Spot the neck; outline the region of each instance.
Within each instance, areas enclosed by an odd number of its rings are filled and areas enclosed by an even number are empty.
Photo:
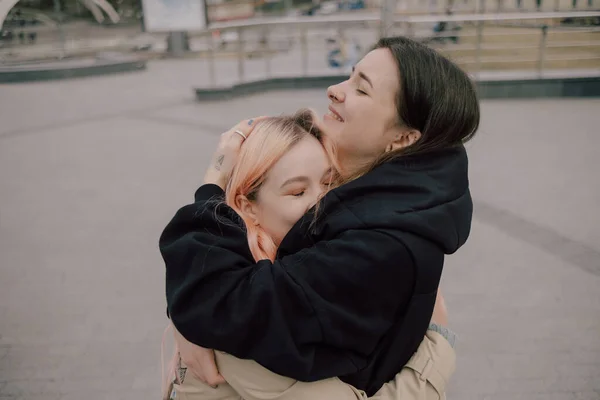
[[[339,162],[341,170],[340,173],[343,181],[347,181],[355,179],[365,173],[373,163],[376,160],[354,157],[343,157],[343,156],[339,158]]]

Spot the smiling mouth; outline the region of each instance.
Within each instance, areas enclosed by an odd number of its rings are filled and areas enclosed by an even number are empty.
[[[344,122],[344,120],[339,116],[332,111],[330,109],[326,115],[340,122]]]

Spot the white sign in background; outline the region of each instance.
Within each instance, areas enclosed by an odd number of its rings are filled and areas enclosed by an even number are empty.
[[[161,32],[178,31],[201,30],[206,28],[206,22],[204,0],[142,0],[144,16],[145,31],[150,32]]]

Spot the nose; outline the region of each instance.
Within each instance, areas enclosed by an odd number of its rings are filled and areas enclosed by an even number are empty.
[[[328,87],[327,92],[328,98],[333,102],[339,103],[344,101],[345,97],[344,93],[340,89],[338,85],[336,85]]]

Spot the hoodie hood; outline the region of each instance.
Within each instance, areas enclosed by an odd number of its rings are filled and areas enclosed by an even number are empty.
[[[306,247],[325,238],[331,238],[349,229],[384,229],[401,230],[418,236],[435,243],[447,254],[455,253],[466,241],[470,232],[473,208],[468,179],[468,159],[464,145],[426,154],[401,157],[381,165],[359,178],[329,192],[324,198],[318,209],[318,221],[311,233],[311,243],[305,242]],[[314,214],[309,213],[299,221],[285,238],[280,248],[286,254],[285,245],[294,243],[295,250],[298,244],[298,233],[306,232],[306,226],[314,220]]]

